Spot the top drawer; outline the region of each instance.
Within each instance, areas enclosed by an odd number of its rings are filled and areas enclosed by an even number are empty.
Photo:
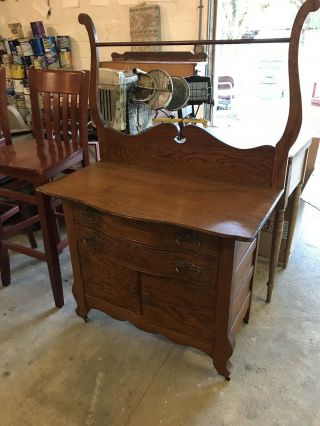
[[[161,249],[191,253],[203,257],[214,257],[218,255],[218,238],[216,237],[170,225],[141,222],[127,219],[112,215],[90,207],[73,204],[73,216],[76,223],[99,230],[106,232],[111,235],[149,246]]]

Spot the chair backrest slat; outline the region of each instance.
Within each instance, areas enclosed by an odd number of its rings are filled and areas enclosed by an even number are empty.
[[[71,124],[72,142],[77,141],[78,135],[77,115],[77,96],[75,95],[71,95]]]
[[[55,141],[57,142],[61,142],[61,128],[60,124],[61,120],[60,103],[60,94],[56,92],[53,96],[53,117],[54,129],[54,133]]]
[[[68,123],[68,110],[69,104],[68,106],[69,100],[69,95],[67,94],[63,94],[62,97],[62,117],[63,135],[63,139],[64,141],[68,141],[69,140]]]
[[[42,143],[45,137],[51,143],[63,143],[68,152],[70,144],[83,147],[84,152],[88,152],[88,145],[87,124],[88,112],[89,71],[38,70],[30,69],[29,76],[33,120],[36,139],[38,143]],[[38,93],[41,93],[43,98],[43,106],[39,105]],[[83,120],[84,122],[79,125],[79,120]],[[45,132],[41,131],[44,127]]]
[[[53,142],[53,131],[52,127],[51,108],[50,93],[44,91],[43,96],[43,102],[44,116],[45,124],[44,126],[46,130],[46,138],[47,138],[49,142]]]

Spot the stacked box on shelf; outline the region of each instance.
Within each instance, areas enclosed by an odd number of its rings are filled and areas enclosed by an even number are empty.
[[[0,40],[0,64],[6,69],[8,104],[15,106],[27,125],[31,125],[32,118],[31,113],[30,91],[28,81],[28,70],[32,67],[38,69],[47,69],[68,68],[72,67],[71,56],[71,45],[69,36],[58,36],[58,45],[54,36],[46,36],[44,31],[43,24],[40,27],[41,22],[32,22],[31,26],[33,33],[33,38],[25,38],[21,32],[19,39]],[[59,58],[61,58],[61,65]]]

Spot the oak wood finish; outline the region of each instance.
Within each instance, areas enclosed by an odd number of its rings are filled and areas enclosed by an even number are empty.
[[[49,70],[36,70],[30,69],[29,78],[35,140],[27,139],[16,144],[0,145],[0,173],[10,177],[17,181],[26,182],[33,191],[36,187],[49,181],[60,173],[79,163],[83,166],[88,164],[87,124],[89,71],[82,72]],[[57,203],[52,202],[47,195],[40,193],[27,194],[21,191],[22,187],[0,187],[0,196],[16,201],[21,207],[21,221],[13,226],[8,226],[2,221],[0,226],[1,248],[1,273],[3,285],[9,285],[11,280],[8,250],[16,251],[47,262],[52,289],[56,306],[63,306],[63,293],[58,254],[67,246],[67,240],[61,240],[55,216]],[[30,248],[6,240],[11,236],[25,228],[29,231]],[[31,233],[31,225],[40,221],[44,245],[44,253],[36,249],[36,243]],[[5,90],[4,69],[0,69],[1,85],[1,100],[6,99]],[[32,204],[36,205],[38,213],[29,218],[26,212],[26,204]],[[43,99],[43,104],[40,103],[39,94]]]
[[[146,72],[161,68],[171,75],[176,76],[184,77],[188,77],[197,73],[199,63],[185,62],[163,62],[159,63],[159,61],[108,61],[103,61],[99,63],[101,68],[109,68],[117,70],[121,70],[132,71],[134,68],[141,69]]]
[[[177,63],[186,62],[196,63],[199,62],[206,62],[208,57],[206,52],[179,51],[172,52],[168,51],[141,52],[133,51],[127,51],[122,53],[113,52],[111,55],[113,61],[121,61],[119,62],[128,61],[152,61],[157,63],[162,62],[179,62]]]
[[[230,360],[235,344],[235,335],[243,320],[248,323],[259,231],[283,193],[288,151],[293,143],[299,126],[300,103],[297,58],[299,35],[302,23],[309,12],[318,9],[320,1],[308,0],[298,14],[291,37],[289,58],[291,102],[287,128],[280,142],[280,147],[265,146],[248,149],[237,149],[224,143],[204,130],[194,126],[183,128],[182,135],[173,125],[160,125],[134,137],[121,134],[106,127],[101,119],[97,100],[99,59],[98,48],[106,46],[131,45],[131,43],[99,43],[90,16],[81,14],[78,21],[86,25],[91,47],[91,78],[90,103],[92,116],[98,130],[102,161],[65,178],[42,186],[38,191],[64,199],[74,275],[73,291],[77,302],[77,313],[85,319],[90,309],[99,309],[121,320],[127,320],[147,331],[162,334],[181,344],[187,344],[200,349],[212,357],[215,368],[228,380],[230,376]],[[200,42],[156,42],[161,45],[199,44]],[[204,41],[200,44],[220,44],[217,40]],[[247,39],[228,43],[248,43]]]

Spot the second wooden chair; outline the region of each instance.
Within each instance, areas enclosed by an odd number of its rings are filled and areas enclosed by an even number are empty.
[[[48,196],[34,191],[37,187],[53,179],[62,172],[79,163],[84,167],[89,164],[87,127],[88,117],[88,99],[89,71],[36,70],[30,69],[29,76],[34,133],[35,139],[26,139],[15,144],[0,144],[0,175],[4,175],[17,180],[28,182],[32,192],[21,191],[21,186],[12,189],[7,186],[0,187],[0,196],[6,199],[13,200],[25,210],[28,204],[36,205],[37,213],[31,216],[22,213],[20,224],[5,226],[6,220],[0,221],[0,260],[2,284],[6,286],[10,284],[10,274],[9,249],[47,262],[54,299],[56,307],[61,307],[64,303],[61,274],[59,259],[59,254],[67,244],[67,240],[61,240],[55,216],[55,204]],[[31,248],[8,240],[5,237],[29,227],[36,222],[40,222],[44,246],[44,252],[37,250],[30,239]],[[0,107],[0,121],[4,140],[8,134],[8,126],[5,102],[6,97],[5,78],[5,69],[0,69],[0,97],[2,101]],[[5,220],[12,216],[9,209]]]

